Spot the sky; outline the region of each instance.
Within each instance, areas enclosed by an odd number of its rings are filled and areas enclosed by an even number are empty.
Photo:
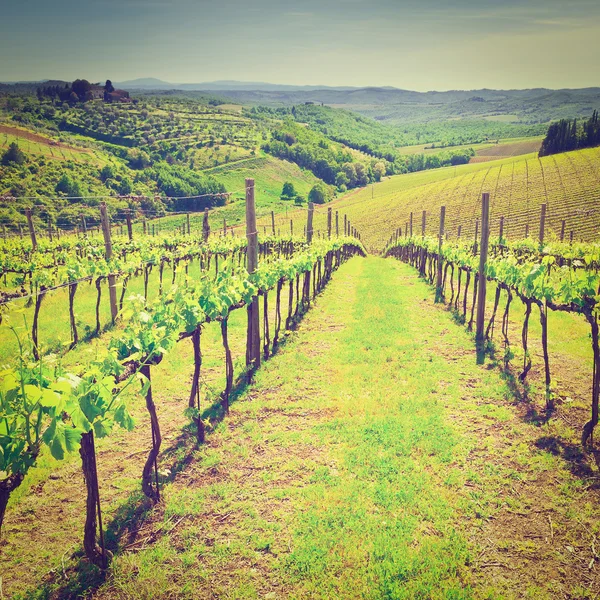
[[[416,91],[484,88],[507,89],[540,87],[573,88],[600,86],[600,0],[210,0],[0,0],[0,81],[85,78],[91,81],[121,81],[150,76],[174,83],[195,83],[225,79],[303,85],[392,86]]]

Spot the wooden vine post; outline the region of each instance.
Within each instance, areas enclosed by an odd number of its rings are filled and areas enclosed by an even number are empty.
[[[476,337],[476,343],[479,352],[483,349],[484,339],[485,304],[486,300],[486,266],[489,242],[489,193],[482,193],[482,209],[481,232],[480,255],[478,284],[479,288],[477,298]]]
[[[205,208],[203,220],[203,238],[204,242],[207,242],[210,235],[209,216],[209,212],[208,208]]]
[[[314,204],[311,202],[309,202],[308,207],[307,227],[306,236],[306,240],[309,245],[312,242],[313,232],[313,226]]]
[[[502,243],[504,238],[504,216],[502,216],[500,217],[499,236],[499,243]]]
[[[444,235],[445,221],[445,217],[446,207],[442,206],[440,209],[440,225],[439,229],[438,252],[437,270],[436,293],[436,302],[440,302],[442,298],[442,248]]]
[[[338,211],[336,211],[335,216],[335,223],[336,233],[336,237],[339,237],[339,215]]]
[[[37,241],[35,229],[32,218],[31,212],[31,208],[26,208],[26,216],[33,250],[35,251],[37,248]]]
[[[344,214],[344,236],[348,235],[347,234],[347,215]]]
[[[314,203],[310,202],[308,204],[308,209],[306,231],[306,241],[309,245],[312,243],[313,233]],[[310,303],[311,270],[309,270],[304,273],[304,277],[302,299],[303,305],[306,306]]]
[[[411,211],[409,220],[410,236],[412,239],[413,235],[413,214]]]
[[[80,454],[87,493],[86,502],[86,518],[84,526],[84,538],[83,543],[86,557],[94,564],[102,569],[106,569],[111,555],[105,548],[100,498],[93,427],[89,432],[82,433],[80,443]],[[97,544],[97,526],[99,530],[100,545]]]
[[[275,226],[275,221],[274,212],[272,209],[271,214],[271,219],[272,231],[272,235],[274,236],[276,235]]]
[[[331,239],[332,227],[332,211],[331,207],[328,207],[327,220],[328,239]]]
[[[255,184],[254,179],[248,177],[245,181],[246,189],[246,224],[247,246],[247,270],[249,274],[253,274],[258,267],[258,235],[256,222],[255,201],[254,192]],[[247,329],[246,362],[246,366],[255,369],[259,367],[261,359],[260,338],[260,326],[258,297],[254,296],[247,307],[248,322]]]
[[[562,220],[561,226],[560,241],[561,243],[564,242],[565,233],[566,221],[564,220]]]
[[[132,222],[131,219],[131,210],[127,210],[126,215],[126,222],[127,226],[128,238],[130,241],[133,240]]]
[[[102,228],[104,239],[106,260],[109,261],[112,257],[112,247],[110,225],[107,210],[106,203],[102,202],[100,205],[100,212]],[[116,278],[114,274],[108,274],[109,294],[112,322],[115,322],[118,312],[116,286]]]
[[[85,237],[87,237],[87,227],[86,222],[85,215],[81,214],[82,230]]]

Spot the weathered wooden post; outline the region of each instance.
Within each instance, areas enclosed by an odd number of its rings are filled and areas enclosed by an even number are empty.
[[[87,226],[85,216],[86,215],[82,214],[80,215],[81,219],[82,229],[84,237],[87,237]]]
[[[293,221],[294,220],[290,219],[290,235],[293,236]]]
[[[461,238],[462,226],[463,225],[459,225],[458,228],[457,235],[457,239],[459,239]]]
[[[203,223],[203,238],[204,242],[207,242],[209,238],[210,234],[209,216],[209,212],[208,208],[205,208],[204,212]]]
[[[248,177],[245,181],[246,195],[246,225],[247,247],[247,270],[249,274],[253,274],[258,267],[258,236],[256,220],[254,189],[254,179]],[[258,296],[254,296],[247,307],[247,314],[248,318],[247,331],[246,366],[255,369],[259,367],[261,359],[260,342],[260,330],[259,307]],[[207,221],[207,212],[205,212],[205,218]]]
[[[481,236],[480,255],[478,285],[477,304],[476,335],[476,343],[479,351],[483,350],[486,294],[487,281],[486,276],[486,266],[489,242],[489,193],[482,193],[482,207]]]
[[[347,216],[348,215],[344,214],[344,236],[347,236]]]
[[[337,210],[335,213],[335,223],[336,233],[336,237],[339,237],[339,214]]]
[[[272,209],[271,214],[271,219],[272,231],[272,235],[275,236],[276,234],[275,225],[275,221],[274,212]]]
[[[409,220],[410,234],[411,239],[413,236],[413,212],[411,212]]]
[[[566,224],[566,220],[562,220],[561,226],[560,241],[561,243],[564,242],[565,230]]]
[[[35,229],[32,218],[31,212],[31,208],[26,208],[26,216],[33,250],[35,251],[37,248],[37,241]]]
[[[331,237],[332,229],[332,211],[331,207],[328,207],[327,219],[327,223],[328,239],[332,238]]]
[[[499,243],[501,244],[503,243],[504,235],[504,216],[501,216],[500,218],[499,235]]]
[[[128,239],[131,241],[133,238],[132,224],[131,217],[131,211],[129,208],[126,213],[126,222],[128,235]]]
[[[442,206],[440,210],[440,225],[439,229],[438,252],[437,270],[436,293],[436,301],[439,302],[442,300],[442,249],[444,232],[445,222],[445,217],[446,207]]]
[[[529,223],[526,223],[525,226],[525,238],[528,238],[529,236]]]
[[[147,227],[146,218],[144,217],[142,221],[143,233],[145,237],[147,233]]]
[[[309,245],[312,242],[313,234],[313,223],[314,207],[314,203],[310,202],[308,204],[307,226],[306,231],[306,240]]]
[[[539,239],[540,246],[544,244],[545,230],[546,216],[547,208],[547,204],[544,202],[541,206],[540,222]]]
[[[186,213],[186,217],[187,233],[189,236],[191,233],[190,214]]]
[[[109,261],[112,256],[112,247],[110,225],[107,210],[106,203],[102,202],[100,205],[100,214],[105,246],[105,252],[106,260]],[[118,312],[116,286],[116,279],[114,274],[108,274],[109,296],[112,322],[115,322]]]
[[[426,227],[426,221],[427,211],[425,210],[423,210],[422,215],[422,237],[425,237]]]
[[[51,219],[52,218],[48,217],[47,225],[48,229],[48,237],[51,242],[52,240],[52,228]]]

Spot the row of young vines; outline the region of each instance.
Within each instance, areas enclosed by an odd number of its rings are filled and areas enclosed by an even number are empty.
[[[0,373],[0,528],[10,495],[22,482],[45,448],[58,460],[79,449],[87,494],[83,545],[88,560],[105,569],[111,557],[104,544],[95,448],[95,439],[107,436],[115,425],[131,431],[134,425],[125,391],[135,386],[145,401],[152,430],[151,446],[141,476],[143,493],[154,502],[160,499],[158,461],[162,438],[153,393],[152,369],[176,343],[190,338],[194,352],[194,370],[189,398],[185,411],[195,425],[197,442],[204,441],[205,429],[199,391],[202,363],[202,331],[205,323],[219,321],[223,346],[226,384],[217,401],[220,410],[227,414],[234,383],[233,363],[228,334],[229,315],[236,309],[247,307],[249,318],[247,349],[250,343],[250,305],[261,299],[263,325],[262,358],[267,359],[280,343],[282,330],[291,328],[330,279],[334,270],[350,257],[365,254],[362,245],[355,238],[337,238],[316,242],[290,255],[270,254],[252,274],[248,274],[240,261],[228,258],[215,273],[204,270],[198,279],[186,278],[184,285],[174,287],[151,302],[139,295],[126,298],[118,317],[124,327],[111,339],[103,353],[76,372],[68,372],[48,358],[34,356],[35,340],[21,338],[13,324],[9,323],[20,350],[18,362]],[[259,366],[260,359],[246,352],[246,376]],[[269,324],[269,299],[274,293],[275,321]]]
[[[150,275],[155,269],[158,273],[158,294],[162,295],[166,268],[171,268],[171,285],[175,284],[177,273],[187,273],[196,260],[200,272],[214,271],[215,277],[219,271],[219,264],[228,259],[240,265],[246,262],[246,240],[239,237],[215,237],[204,240],[194,241],[184,236],[157,240],[130,241],[115,248],[113,256],[107,261],[104,248],[94,244],[85,244],[83,240],[55,252],[37,251],[26,258],[6,258],[0,265],[4,278],[11,272],[13,289],[4,292],[0,304],[4,304],[4,312],[10,309],[10,301],[21,296],[27,298],[27,307],[33,307],[31,330],[34,356],[38,359],[42,352],[39,337],[39,321],[44,299],[53,291],[63,288],[68,288],[68,307],[71,336],[70,349],[77,345],[80,339],[76,316],[77,293],[82,284],[95,285],[95,324],[87,328],[94,335],[99,335],[103,328],[100,317],[103,287],[112,275],[120,289],[119,308],[122,309],[129,283],[136,278],[143,278],[144,298],[148,299]],[[266,237],[259,245],[259,255],[263,258],[274,255],[288,257],[305,248],[306,243],[297,238],[276,238]]]
[[[485,278],[496,285],[493,308],[485,329],[485,339],[490,341],[496,323],[501,296],[505,292],[505,303],[501,318],[501,331],[505,348],[505,368],[511,357],[509,335],[509,314],[514,297],[520,299],[525,308],[521,333],[521,342],[523,349],[523,365],[518,377],[521,382],[525,382],[532,365],[528,341],[530,321],[533,309],[537,307],[540,319],[547,408],[552,411],[554,404],[548,347],[548,310],[582,315],[589,322],[593,354],[591,416],[583,428],[581,441],[584,446],[593,439],[593,432],[599,421],[600,377],[600,354],[598,316],[600,308],[600,274],[598,270],[600,245],[580,245],[574,247],[563,244],[541,247],[529,242],[508,243],[500,239],[498,244],[492,246],[485,265]],[[417,268],[421,276],[432,284],[440,284],[437,293],[438,300],[446,302],[458,313],[472,331],[477,303],[480,261],[477,244],[458,241],[440,243],[439,238],[407,237],[393,241],[385,250],[385,256],[394,257]]]

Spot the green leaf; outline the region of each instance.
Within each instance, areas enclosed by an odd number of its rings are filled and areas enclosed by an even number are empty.
[[[115,411],[114,419],[117,424],[121,427],[129,431],[131,431],[134,427],[134,421],[124,404],[121,404]]]
[[[93,424],[94,433],[97,438],[102,438],[107,436],[110,432],[110,428],[109,424],[105,421],[95,421]]]
[[[81,431],[88,432],[92,426],[90,421],[84,412],[81,408],[79,402],[75,401],[67,405],[67,411],[71,419],[74,426]]]
[[[92,399],[93,391],[89,391],[91,392],[80,398],[79,405],[83,413],[89,422],[93,422],[96,418],[104,413],[104,410],[102,406],[98,406]]]
[[[39,400],[39,404],[44,407],[54,407],[58,406],[61,401],[61,396],[56,392],[52,390],[48,389],[42,389]]]
[[[64,449],[59,439],[55,438],[50,441],[48,445],[52,456],[57,460],[63,460],[65,454]]]
[[[78,449],[81,441],[81,437],[82,431],[78,429],[70,427],[65,427],[65,447],[68,452],[72,452]]]

